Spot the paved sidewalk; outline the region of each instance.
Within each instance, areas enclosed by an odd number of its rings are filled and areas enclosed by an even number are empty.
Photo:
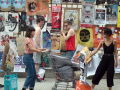
[[[36,82],[35,89],[33,90],[51,90],[52,86],[54,85],[55,79],[53,78],[45,78],[45,81],[41,82]],[[94,90],[108,90],[106,83],[106,79],[102,79],[99,84],[99,85],[96,86]],[[120,90],[120,79],[114,79],[114,81],[115,87],[114,85],[112,90]],[[26,78],[18,78],[18,90],[22,90],[21,89],[24,83],[25,79]],[[3,77],[0,77],[0,84],[4,84],[4,80]],[[92,85],[91,84],[91,79],[87,79],[88,84]],[[70,88],[69,90],[76,90],[74,88]],[[4,90],[4,88],[0,88],[0,90]],[[70,84],[72,84],[71,82]],[[28,88],[27,90],[29,90]]]

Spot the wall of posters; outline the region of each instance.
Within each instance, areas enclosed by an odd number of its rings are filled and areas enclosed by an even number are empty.
[[[118,10],[118,5],[105,5],[106,11],[107,9],[106,14],[106,24],[117,24]]]
[[[21,12],[21,31],[26,31],[27,27],[29,26],[33,26],[35,29],[37,26],[37,21],[36,23],[37,18],[42,17],[46,18],[45,19],[43,27],[42,26],[41,30],[46,31],[47,23],[47,15],[42,16],[42,15],[28,16],[27,17],[26,12]]]
[[[4,25],[5,20],[4,13],[2,12],[0,12],[0,32],[3,32],[4,31],[4,27],[5,23]]]
[[[18,13],[10,13],[6,12],[5,15],[5,31],[7,32],[11,32],[18,33],[18,19],[19,21],[18,17],[19,19]]]
[[[94,21],[94,25],[105,25],[106,23],[106,8],[95,8],[95,14]]]
[[[49,14],[49,9],[48,0],[26,0],[27,14],[28,15],[44,15]]]
[[[55,4],[60,4],[61,2],[61,0],[52,0],[52,3]]]
[[[9,37],[13,37],[13,33],[12,32],[8,32],[10,33],[3,31],[5,32],[0,32],[0,51],[4,51],[6,41],[7,42],[9,42]]]
[[[0,4],[0,10],[3,11],[11,11],[11,0],[1,0],[0,2],[1,6]]]
[[[60,48],[61,50],[60,43],[60,34],[57,34],[51,33],[51,42],[52,40],[51,45],[51,49],[53,52],[60,53]]]
[[[52,6],[52,28],[60,28],[61,26],[61,6]]]
[[[93,47],[93,35],[92,28],[85,28],[83,29],[79,29],[79,31],[77,33],[77,40],[78,44],[82,45],[83,46]]]
[[[81,18],[81,27],[85,27],[92,28],[93,26],[94,21],[93,23],[94,15],[94,6],[92,5],[82,5],[82,9]]]
[[[118,6],[118,16],[117,27],[120,28],[120,6]]]
[[[79,23],[80,22],[79,16],[80,16],[80,9],[75,8],[73,9],[73,8],[66,8],[64,9],[64,20],[63,20],[63,23],[64,21],[69,20],[71,21],[71,25],[72,25],[71,28],[73,28],[74,30],[79,30],[79,26],[80,24]],[[65,29],[65,27],[62,28]],[[64,24],[64,23],[63,24]],[[63,25],[64,26],[64,25]]]
[[[11,11],[25,11],[25,0],[13,0],[13,4],[11,8]]]

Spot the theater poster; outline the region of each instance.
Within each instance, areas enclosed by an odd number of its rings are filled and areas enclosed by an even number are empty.
[[[85,46],[92,47],[93,47],[93,35],[92,28],[85,28],[83,29],[79,29],[79,31],[77,33],[77,40],[78,44],[79,44],[85,47]]]
[[[27,16],[28,15],[44,15],[49,14],[49,9],[48,0],[26,0]]]
[[[78,29],[79,31],[80,22],[80,18],[79,20],[80,14],[80,9],[76,8],[65,8],[64,11],[64,15],[63,22],[67,20],[70,20],[71,22],[71,28],[72,28],[77,31]],[[63,24],[63,28],[65,31],[64,22]]]
[[[95,25],[105,25],[106,23],[106,8],[96,8],[95,11],[94,24]]]
[[[99,46],[100,41],[104,39],[103,33],[104,29],[104,27],[93,27],[93,36],[94,40],[93,44],[94,48],[97,48],[98,44]],[[111,39],[118,41],[117,42],[117,48],[119,51],[120,47],[120,28],[114,27],[107,27],[110,28],[112,30],[112,34]]]
[[[120,28],[120,6],[118,6],[118,16],[117,27]]]
[[[81,27],[82,27],[92,28],[93,26],[94,21],[93,23],[94,15],[94,5],[82,5],[82,9],[81,18]]]
[[[52,40],[51,45],[51,50],[56,53],[60,53],[61,48],[60,45],[60,34],[57,34],[51,33],[51,42]]]
[[[106,14],[106,24],[117,24],[118,12],[118,5],[105,5],[106,11],[107,9]]]
[[[25,11],[25,0],[13,0],[13,5],[12,3],[11,11]]]
[[[19,24],[18,21],[19,23],[18,19],[19,21],[18,17],[19,19],[18,13],[12,13],[6,12],[5,15],[5,31],[7,32],[11,32],[18,33],[19,26],[17,25]]]
[[[11,0],[0,0],[0,7],[1,11],[11,11]]]
[[[52,6],[52,28],[61,28],[61,6]]]

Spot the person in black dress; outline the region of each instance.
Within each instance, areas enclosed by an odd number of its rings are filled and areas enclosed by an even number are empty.
[[[112,34],[112,30],[108,28],[104,28],[104,37],[105,39],[100,41],[99,45],[98,46],[93,52],[90,56],[89,58],[93,56],[101,47],[102,45],[103,47],[104,53],[102,57],[102,59],[98,67],[97,68],[96,72],[92,80],[92,87],[91,85],[92,90],[94,89],[95,85],[98,85],[99,83],[99,82],[107,70],[107,85],[109,89],[110,90],[112,90],[112,86],[115,84],[113,84],[114,70],[114,63],[115,63],[116,68],[118,64],[117,59],[117,42],[116,40],[112,40],[110,37]],[[115,55],[115,59],[116,61],[114,62],[114,57]]]

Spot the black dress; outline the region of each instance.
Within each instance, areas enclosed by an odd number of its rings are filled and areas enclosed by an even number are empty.
[[[100,84],[99,83],[99,82],[107,70],[107,86],[110,87],[111,87],[115,84],[113,84],[114,70],[114,53],[113,55],[114,51],[114,49],[113,40],[112,43],[108,46],[107,47],[105,43],[103,43],[104,54],[100,63],[93,78],[92,83],[96,85]]]

